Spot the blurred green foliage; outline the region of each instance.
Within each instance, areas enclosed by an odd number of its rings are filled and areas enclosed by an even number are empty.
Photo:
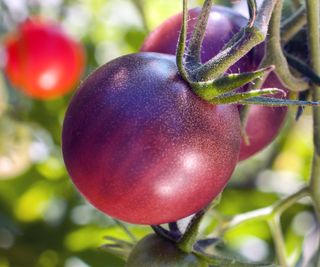
[[[64,167],[61,152],[61,130],[64,113],[72,95],[55,100],[43,102],[30,99],[16,90],[1,75],[0,92],[1,101],[0,106],[0,194],[0,267],[119,267],[124,265],[124,261],[98,248],[105,243],[104,236],[110,236],[126,240],[131,239],[122,228],[110,218],[91,207],[78,193],[72,184]],[[87,54],[87,65],[86,74],[108,61],[121,55],[138,51],[147,33],[147,29],[153,29],[166,18],[181,10],[181,0],[116,0],[69,0],[35,1],[19,0],[15,6],[7,0],[12,9],[12,15],[16,23],[30,14],[58,20],[73,37],[82,41],[85,46]],[[241,163],[224,193],[217,210],[220,214],[231,215],[264,207],[271,204],[282,196],[292,192],[308,179],[312,153],[311,119],[307,112],[299,122],[288,126],[291,130],[289,134],[285,131],[279,153],[268,166],[263,164],[270,155],[270,151],[280,146],[279,141],[249,161]],[[261,260],[272,259],[272,243],[267,224],[254,222],[244,224],[226,233],[225,242],[232,249],[253,260]],[[287,250],[293,261],[297,259],[301,251],[301,241],[313,224],[313,217],[309,203],[296,205],[283,215],[283,228],[287,242]],[[2,7],[0,11],[1,25],[1,39],[16,26],[5,21],[8,11]],[[126,225],[138,239],[150,232],[150,228],[145,226]],[[204,222],[203,233],[214,235],[216,220],[209,216]],[[193,6],[203,1],[190,1]],[[3,115],[5,103],[8,108]],[[226,3],[230,5],[230,1],[218,1]],[[244,170],[256,170],[249,173]],[[10,101],[6,104],[6,97]],[[290,116],[295,116],[293,111]]]

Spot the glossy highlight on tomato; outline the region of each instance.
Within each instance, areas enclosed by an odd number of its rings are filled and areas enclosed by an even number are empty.
[[[174,243],[169,240],[167,240],[154,234],[152,234],[147,236],[138,242],[130,254],[126,264],[126,267],[188,267],[208,267],[208,263],[198,257],[192,253],[187,254],[178,249]]]
[[[268,107],[255,105],[249,107],[246,130],[250,143],[246,144],[243,139],[242,141],[239,158],[240,161],[247,159],[267,146],[277,135],[283,123],[287,113],[287,107]],[[217,54],[224,46],[240,29],[246,25],[248,20],[240,14],[229,8],[221,6],[215,5],[212,9],[206,30],[206,33],[203,41],[201,53],[202,62],[206,62]],[[142,46],[141,51],[159,52],[160,53],[175,54],[182,21],[182,14],[180,13],[166,20],[149,35]],[[228,71],[233,73],[251,71],[258,68],[263,56],[264,50],[264,45],[259,45],[233,65]],[[201,10],[200,8],[189,9],[188,32],[188,40],[194,28],[199,14]],[[285,89],[273,72],[268,79],[264,82],[263,88],[274,88]]]
[[[73,98],[66,114],[63,129],[62,141],[63,155],[67,169],[74,183],[82,194],[96,207],[110,216],[132,223],[149,225],[172,222],[195,213],[210,203],[223,189],[230,177],[237,162],[240,145],[240,122],[237,107],[230,105],[212,105],[204,101],[194,94],[189,86],[178,73],[174,56],[155,53],[138,53],[118,58],[104,65],[94,72],[83,82]]]
[[[59,24],[34,18],[27,20],[18,26],[17,31],[11,34],[6,37],[4,43],[7,59],[4,70],[11,83],[26,94],[37,99],[50,99],[62,96],[72,90],[78,83],[84,69],[85,59],[85,55],[83,47],[77,42],[70,38],[62,29]]]

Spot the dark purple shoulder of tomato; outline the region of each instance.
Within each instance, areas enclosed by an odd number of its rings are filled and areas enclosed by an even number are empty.
[[[232,9],[225,7],[216,5],[212,8],[202,46],[201,57],[202,63],[206,62],[218,54],[228,41],[247,24],[247,19]],[[182,22],[182,14],[180,13],[171,17],[158,26],[147,38],[142,46],[141,51],[156,52],[170,54],[175,54]],[[250,53],[242,58],[230,68],[229,72],[251,71],[253,68],[253,55]],[[194,8],[189,10],[187,43],[189,41],[196,24],[198,15],[200,14],[201,10],[200,8]]]

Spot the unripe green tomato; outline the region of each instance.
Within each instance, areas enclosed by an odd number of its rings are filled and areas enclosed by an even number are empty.
[[[172,242],[156,235],[155,234],[151,234],[142,239],[134,248],[130,254],[127,262],[126,267],[208,267],[208,263],[196,256],[195,254],[191,253],[188,254],[183,252]]]

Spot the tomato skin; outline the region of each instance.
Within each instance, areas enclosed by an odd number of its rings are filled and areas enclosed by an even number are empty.
[[[266,106],[250,106],[247,121],[246,131],[250,141],[248,146],[242,139],[239,157],[239,161],[245,160],[258,152],[271,143],[278,133],[283,123],[287,113],[287,107],[267,107]],[[202,47],[202,61],[205,62],[215,56],[232,37],[236,33],[247,24],[247,19],[231,9],[224,7],[215,5],[212,9]],[[142,46],[141,51],[150,51],[171,54],[175,55],[182,18],[182,14],[177,14],[164,22],[149,35]],[[263,57],[264,49],[264,45],[259,45],[242,58],[230,68],[228,72],[242,72],[256,70]],[[188,38],[190,38],[190,34],[193,30],[200,12],[200,8],[197,8],[189,10],[188,34]],[[268,79],[264,82],[263,88],[277,88],[287,90],[281,83],[273,72]]]
[[[83,47],[65,34],[58,24],[38,19],[29,19],[18,26],[17,32],[10,34],[5,40],[5,48],[7,56],[7,61],[4,69],[7,76],[13,85],[29,96],[39,99],[50,99],[59,97],[64,95],[73,89],[78,82],[84,69],[85,59],[85,55]]]
[[[75,95],[66,114],[63,128],[62,145],[65,164],[73,181],[83,195],[96,207],[111,216],[131,223],[142,224],[160,224],[178,220],[196,212],[211,202],[220,192],[226,184],[237,162],[240,145],[240,123],[237,107],[230,105],[211,105],[196,96],[186,82],[178,75],[174,56],[152,53],[139,53],[118,58],[102,66],[84,81]]]
[[[181,251],[170,241],[158,236],[154,234],[150,234],[138,242],[130,254],[127,262],[126,267],[208,267],[208,264],[202,260],[192,253],[188,254]]]

